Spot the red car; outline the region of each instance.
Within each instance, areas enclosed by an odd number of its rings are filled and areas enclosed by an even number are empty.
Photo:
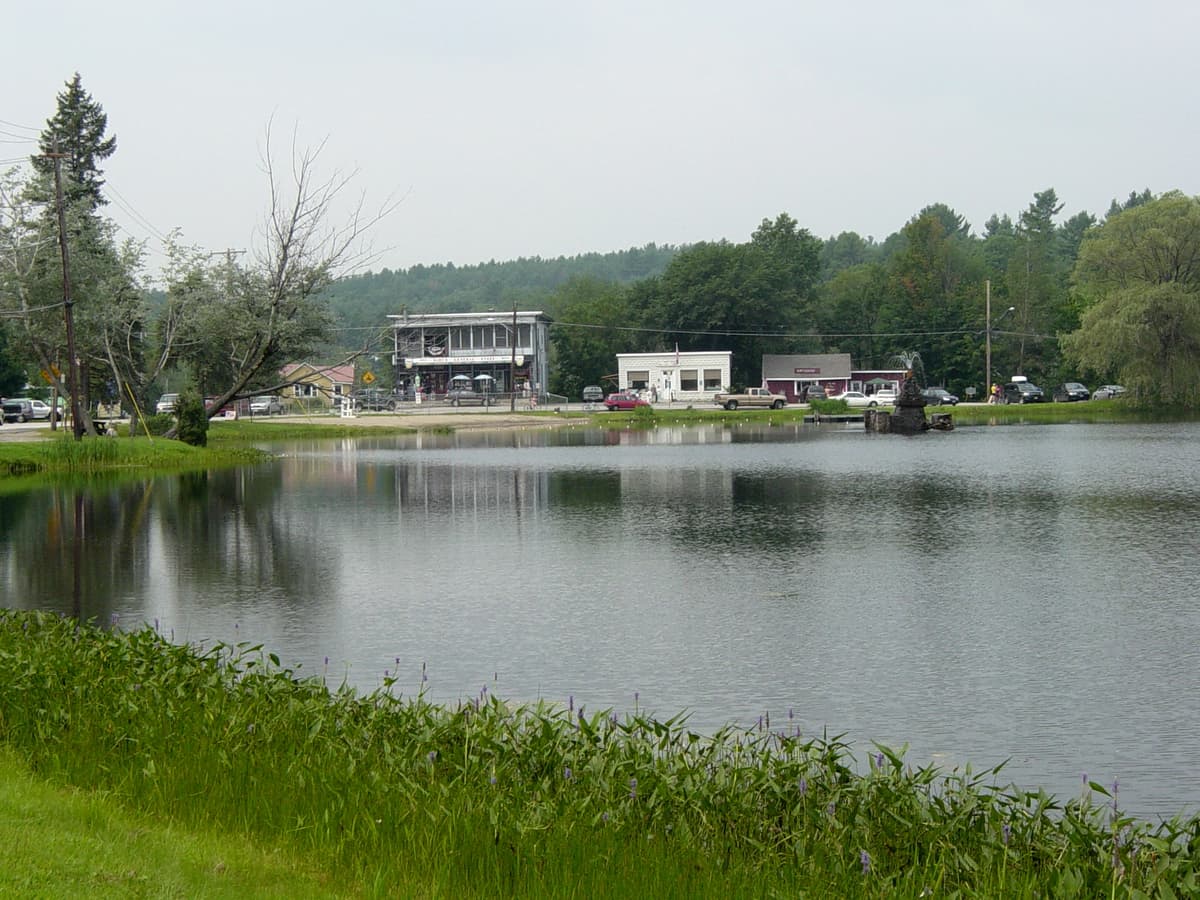
[[[620,410],[631,410],[639,406],[651,406],[647,401],[633,394],[623,393],[615,393],[610,395],[604,400],[604,404],[609,411]]]

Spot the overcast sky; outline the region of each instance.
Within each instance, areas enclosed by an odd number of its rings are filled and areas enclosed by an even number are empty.
[[[74,71],[105,110],[119,150],[105,165],[111,216],[131,235],[158,244],[156,235],[180,227],[186,242],[216,251],[251,247],[269,197],[260,159],[269,121],[279,146],[325,144],[320,171],[359,171],[354,185],[372,207],[402,197],[401,205],[374,231],[375,269],[612,251],[641,245],[746,240],[761,220],[786,212],[819,238],[850,230],[882,241],[927,204],[946,202],[980,231],[992,212],[1017,216],[1037,192],[1053,186],[1064,203],[1063,218],[1084,209],[1102,216],[1112,199],[1146,188],[1199,194],[1200,5],[1193,0],[986,2],[774,2],[510,0],[506,2],[310,2],[60,2],[48,7],[23,2],[5,12],[0,159],[16,158],[32,150],[11,137],[41,129]]]

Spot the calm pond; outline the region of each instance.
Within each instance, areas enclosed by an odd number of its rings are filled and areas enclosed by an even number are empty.
[[[279,462],[233,471],[98,484],[86,490],[42,489],[0,497],[0,588],[5,606],[50,609],[129,627],[152,622],[176,641],[260,643],[297,671],[371,690],[390,673],[404,693],[451,701],[487,690],[511,700],[547,699],[624,712],[637,707],[663,717],[686,711],[697,731],[770,717],[771,727],[844,735],[859,751],[908,743],[912,761],[985,768],[1008,759],[1003,779],[1074,797],[1083,774],[1106,785],[1119,778],[1122,807],[1150,818],[1200,810],[1200,770],[1194,758],[1200,730],[1200,557],[1195,529],[1200,505],[1200,424],[973,427],[913,438],[865,434],[859,426],[711,426],[630,431],[567,429],[288,443]]]

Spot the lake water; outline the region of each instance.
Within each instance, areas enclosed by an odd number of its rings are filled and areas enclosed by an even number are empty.
[[[301,672],[371,690],[393,673],[407,695],[423,688],[435,701],[473,697],[483,688],[512,700],[548,699],[623,712],[637,707],[665,717],[686,710],[698,731],[769,715],[772,726],[844,735],[859,749],[908,743],[912,761],[985,768],[1010,758],[1004,778],[1073,797],[1083,774],[1105,783],[1120,779],[1122,807],[1149,818],[1200,810],[1200,694],[1194,689],[1200,658],[1199,425],[980,426],[913,438],[865,434],[859,426],[537,430],[287,444],[278,462],[232,471],[100,484],[84,490],[42,489],[0,497],[0,588],[5,606],[54,609],[129,627],[152,621],[178,642],[259,642]]]

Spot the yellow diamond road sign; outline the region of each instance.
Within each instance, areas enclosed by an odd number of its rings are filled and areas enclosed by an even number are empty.
[[[372,372],[368,371],[363,374],[362,378],[363,384],[370,384],[374,382],[375,378]]]

